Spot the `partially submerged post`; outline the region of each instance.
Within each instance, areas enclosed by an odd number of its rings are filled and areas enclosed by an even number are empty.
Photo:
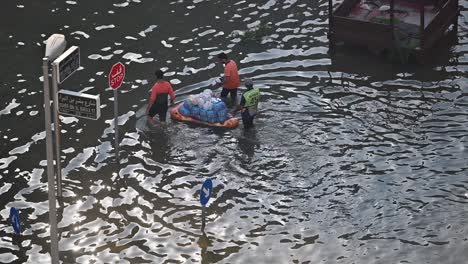
[[[420,48],[423,52],[424,50],[424,39],[425,19],[425,13],[424,2],[422,2],[419,4],[420,14]]]
[[[333,5],[332,0],[329,0],[328,5],[329,12],[328,13],[328,19],[329,29],[328,34],[329,44],[329,48],[330,54],[333,54],[335,47],[334,48],[333,31],[333,21],[332,17],[333,17],[332,11],[333,9]]]
[[[63,82],[77,70],[80,66],[80,54],[78,46],[73,46],[63,53],[56,59],[52,63],[52,86],[54,110],[55,139],[56,138],[55,144],[56,150],[57,182],[57,194],[60,198],[62,195],[62,184],[61,161],[61,141],[60,137],[61,133],[60,124],[59,112],[58,91],[58,85]]]
[[[55,146],[56,152],[55,150],[56,160],[56,168],[57,178],[56,176],[57,193],[58,197],[62,197],[62,177],[61,168],[62,170],[61,161],[61,148],[60,146],[61,142],[60,133],[61,135],[60,120],[58,110],[58,99],[57,101],[58,86],[57,82],[58,74],[57,67],[55,67],[53,62],[52,73],[52,93],[54,112],[53,110],[54,118],[54,124],[55,142]]]
[[[393,32],[392,37],[395,38],[395,29],[394,12],[394,0],[390,0],[390,19],[391,31]]]
[[[51,263],[55,264],[59,264],[59,253],[57,223],[57,218],[56,201],[54,179],[53,150],[52,146],[53,144],[52,138],[51,121],[50,93],[49,86],[49,75],[48,62],[55,59],[57,57],[65,50],[66,43],[64,35],[55,34],[47,39],[45,56],[43,59],[43,79],[45,116],[46,138],[47,167],[48,185],[49,214],[51,249]]]
[[[120,87],[123,82],[125,75],[125,65],[120,62],[119,62],[115,64],[114,64],[109,73],[108,79],[109,83],[109,86],[113,89],[114,93],[114,120],[115,142],[115,146],[116,160],[118,164],[119,162],[119,148],[118,113],[118,93],[117,89]]]

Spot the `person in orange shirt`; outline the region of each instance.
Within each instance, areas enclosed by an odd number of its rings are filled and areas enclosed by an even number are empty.
[[[224,76],[220,79],[222,80],[219,85],[223,87],[220,97],[223,99],[227,97],[228,94],[230,94],[233,103],[236,103],[237,91],[240,85],[240,81],[237,66],[234,60],[229,60],[227,55],[225,53],[221,53],[217,56],[220,63],[224,64]]]
[[[170,96],[171,106],[174,106],[175,95],[172,88],[171,84],[163,79],[164,75],[162,71],[158,69],[155,73],[157,79],[155,84],[153,85],[151,94],[149,102],[147,108],[146,113],[150,122],[155,123],[153,118],[157,113],[159,116],[159,120],[164,127],[166,123],[166,118],[168,107],[168,95]]]

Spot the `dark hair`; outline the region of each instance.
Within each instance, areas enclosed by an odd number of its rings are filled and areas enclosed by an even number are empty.
[[[158,79],[162,79],[164,75],[163,71],[159,69],[157,70],[156,70],[155,74]]]
[[[228,56],[223,52],[217,55],[218,59],[228,59]]]

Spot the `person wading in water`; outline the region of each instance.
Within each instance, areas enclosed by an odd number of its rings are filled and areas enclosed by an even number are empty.
[[[153,85],[151,94],[149,102],[147,108],[146,113],[148,116],[148,120],[153,124],[155,124],[154,115],[158,114],[161,125],[164,126],[166,125],[166,119],[168,107],[168,96],[170,96],[171,106],[174,106],[175,95],[172,88],[171,84],[163,79],[164,74],[159,68],[155,73],[157,79],[155,84]]]
[[[229,92],[231,99],[232,103],[234,104],[236,103],[237,93],[238,87],[240,86],[240,82],[237,65],[234,60],[229,60],[227,55],[225,53],[221,53],[217,56],[219,63],[224,64],[224,75],[219,84],[219,86],[222,86],[223,88],[220,95],[221,99],[225,100]]]
[[[258,109],[258,104],[260,97],[260,92],[258,88],[253,88],[253,82],[251,79],[247,79],[244,81],[247,91],[242,95],[241,99],[240,104],[235,111],[241,110],[241,114],[245,130],[253,126],[253,120],[257,113]]]

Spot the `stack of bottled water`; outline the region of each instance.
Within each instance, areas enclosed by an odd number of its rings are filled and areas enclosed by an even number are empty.
[[[218,98],[214,97],[212,91],[206,88],[202,93],[195,95],[191,95],[183,104],[179,111],[183,116],[189,116],[195,119],[210,123],[223,123],[229,118],[228,114],[228,110],[224,102],[223,102]]]

